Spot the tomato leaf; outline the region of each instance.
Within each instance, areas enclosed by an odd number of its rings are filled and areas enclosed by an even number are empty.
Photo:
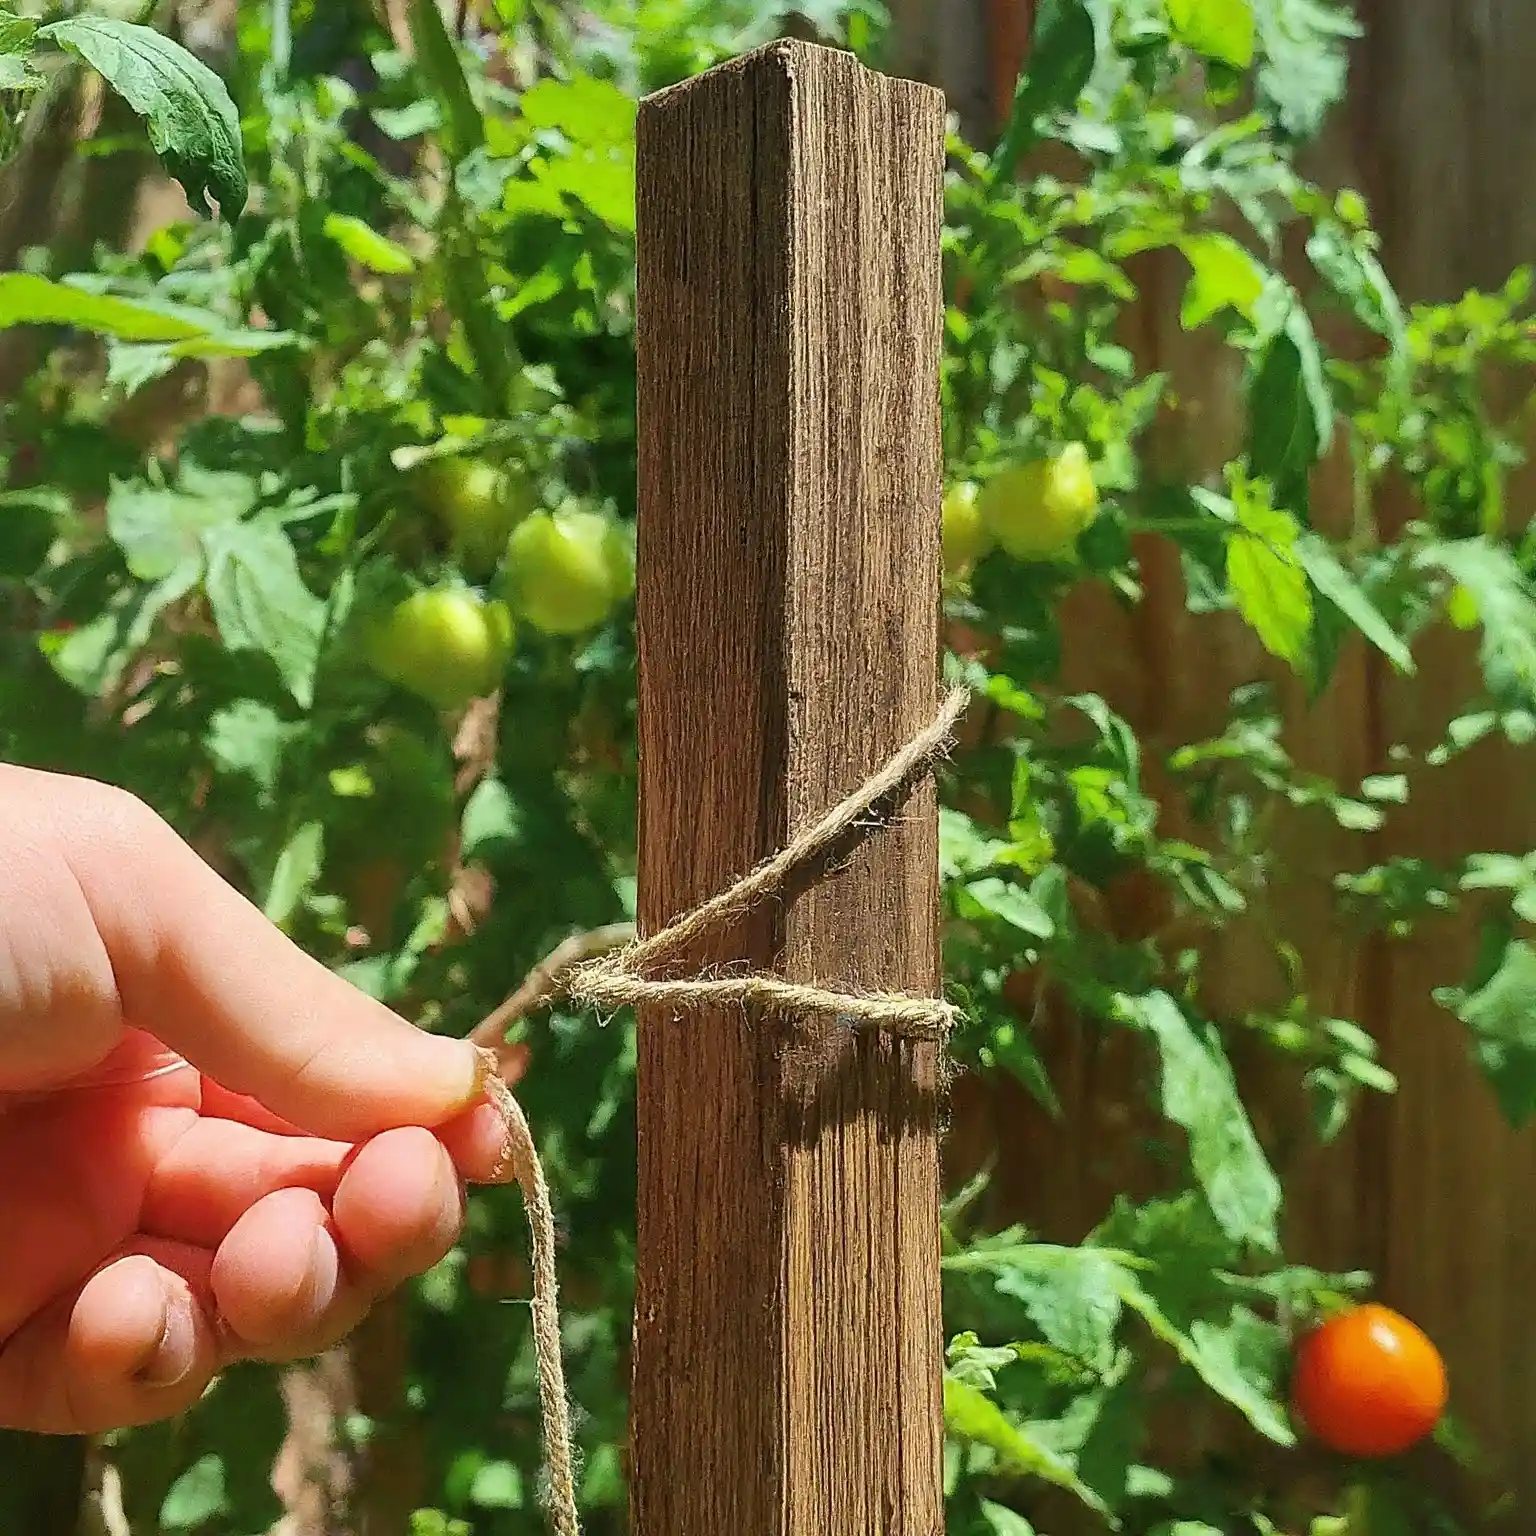
[[[588,146],[633,147],[638,108],[636,103],[610,82],[586,76],[568,81],[543,79],[522,94],[518,108],[525,122],[538,129],[555,129],[576,143]]]
[[[1231,308],[1246,320],[1253,321],[1256,306],[1265,286],[1265,271],[1245,248],[1229,236],[1219,233],[1200,233],[1181,239],[1178,247],[1191,266],[1192,274],[1181,303],[1180,322],[1186,331],[1197,328],[1225,308]]]
[[[1255,21],[1249,0],[1167,0],[1167,14],[1174,33],[1181,42],[1195,52],[1237,70],[1247,70],[1254,57]]]
[[[965,896],[977,906],[1023,933],[1040,940],[1050,939],[1055,931],[1053,922],[1042,906],[1024,889],[999,877],[989,876],[964,886]]]
[[[231,650],[257,650],[269,656],[298,704],[307,709],[313,700],[314,681],[325,620],[325,603],[302,582],[293,547],[282,527],[272,522],[250,521],[214,528],[203,537],[209,565],[204,583],[220,634]]]
[[[1332,435],[1333,405],[1316,339],[1309,320],[1299,304],[1287,300],[1284,318],[1262,349],[1248,387],[1249,434],[1247,448],[1251,474],[1280,486],[1303,478],[1329,445]]]
[[[1227,547],[1227,580],[1237,607],[1269,652],[1294,666],[1300,665],[1314,616],[1306,572],[1295,548],[1300,530],[1291,514],[1273,507],[1251,487],[1240,487],[1233,500],[1238,522]]]
[[[172,1532],[191,1532],[229,1511],[223,1458],[214,1452],[200,1457],[178,1477],[167,1492],[159,1513],[159,1523],[163,1529]]]
[[[1030,1475],[1074,1493],[1083,1503],[1103,1517],[1115,1530],[1121,1527],[1101,1498],[1082,1482],[1069,1461],[1031,1436],[1027,1428],[1015,1424],[997,1403],[972,1386],[947,1376],[942,1390],[945,1420],[953,1434],[989,1447],[1010,1469]]]
[[[1047,114],[1072,108],[1092,76],[1097,58],[1097,37],[1093,17],[1083,0],[1042,0],[1037,9],[1027,68],[1019,78],[1008,122],[991,159],[990,174],[1000,182],[1014,176],[1019,160],[1038,139],[1038,119]]]
[[[1011,1250],[1012,1261],[1002,1267],[995,1278],[995,1290],[1022,1302],[1032,1321],[1049,1344],[1089,1366],[1101,1376],[1109,1374],[1115,1360],[1115,1336],[1122,1312],[1121,1290],[1126,1270],[1116,1255],[1091,1247],[1062,1247],[1046,1244],[1027,1244]]]
[[[264,915],[279,927],[287,924],[319,877],[324,859],[324,827],[319,821],[309,821],[300,826],[284,844],[278,856],[262,906]]]
[[[322,227],[325,236],[335,242],[347,256],[370,271],[382,275],[406,275],[416,270],[416,261],[410,252],[377,232],[363,220],[350,215],[331,213],[325,219]]]
[[[1165,1114],[1188,1132],[1191,1165],[1215,1217],[1228,1238],[1272,1253],[1278,1248],[1277,1221],[1281,1197],[1280,1185],[1259,1144],[1237,1090],[1231,1069],[1213,1029],[1198,1032],[1172,998],[1161,991],[1138,997],[1120,996],[1122,1015],[1156,1040],[1162,1059],[1162,1100]]]
[[[1438,991],[1435,999],[1455,1012],[1473,1033],[1473,1054],[1494,1089],[1502,1111],[1512,1127],[1524,1127],[1536,1113],[1536,948],[1521,938],[1509,942],[1495,973],[1471,995],[1452,988]]]
[[[222,218],[233,223],[245,209],[249,194],[238,113],[223,80],[184,47],[146,26],[102,16],[81,15],[43,27],[38,34],[91,65],[146,123],[152,144],[171,174],[182,184],[192,205],[209,212],[208,192],[216,198]]]
[[[1310,532],[1301,532],[1293,543],[1295,556],[1318,592],[1342,612],[1367,639],[1404,675],[1414,675],[1416,670],[1412,655],[1406,644],[1395,632],[1354,577],[1338,559],[1325,539]]]
[[[1505,705],[1529,704],[1536,699],[1536,597],[1511,551],[1481,536],[1462,540],[1435,542],[1417,555],[1418,565],[1443,571],[1469,595],[1482,627],[1480,657],[1485,683],[1496,700]]]
[[[130,571],[142,580],[157,581],[189,559],[201,569],[204,534],[220,525],[235,522],[248,513],[256,501],[256,487],[248,477],[237,473],[205,471],[191,462],[184,466],[175,488],[139,482],[113,482],[106,510],[108,532],[123,553]]]
[[[1329,111],[1342,99],[1348,68],[1348,44],[1363,33],[1350,8],[1329,0],[1254,0],[1255,22],[1263,61],[1256,76],[1260,100],[1286,134],[1303,139],[1315,136]]]

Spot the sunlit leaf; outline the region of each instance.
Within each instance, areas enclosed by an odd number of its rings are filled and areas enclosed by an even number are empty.
[[[221,216],[232,223],[244,210],[248,197],[239,114],[222,79],[180,44],[146,26],[97,15],[79,15],[45,26],[38,35],[84,59],[145,120],[152,144],[173,176],[181,182],[193,206],[207,209],[209,192],[217,200]]]

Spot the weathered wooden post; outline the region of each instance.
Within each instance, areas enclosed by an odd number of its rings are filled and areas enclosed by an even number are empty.
[[[932,719],[938,696],[942,97],[932,89],[868,72],[846,53],[779,42],[645,101],[639,119],[640,920],[646,934],[732,882],[850,789]],[[746,1018],[740,1010],[648,1005],[640,1011],[638,1275],[632,1441],[636,1536],[937,1536],[943,1527],[937,1124],[938,1048],[813,1020]],[[741,961],[797,981],[934,994],[939,988],[937,818],[931,786],[922,787],[895,823],[827,878],[757,912],[688,954],[686,970]]]

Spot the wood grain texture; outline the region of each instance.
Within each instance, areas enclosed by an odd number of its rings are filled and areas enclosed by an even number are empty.
[[[937,705],[940,462],[938,389],[943,97],[928,88],[871,74],[845,53],[779,42],[646,101],[638,125],[639,364],[640,928],[647,934],[738,877],[861,780],[930,719]],[[637,1536],[937,1536],[942,1529],[936,1050],[794,1021],[644,1008],[639,1025],[639,1197],[632,1448],[633,1515]],[[686,957],[683,969],[739,961],[806,982],[936,992],[939,985],[936,810],[931,786],[917,793],[895,825],[830,874]]]

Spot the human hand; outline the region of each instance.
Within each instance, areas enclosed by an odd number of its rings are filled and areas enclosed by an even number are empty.
[[[173,1415],[196,1401],[216,1371],[240,1358],[287,1359],[316,1354],[350,1331],[381,1295],[445,1255],[461,1230],[464,1183],[508,1178],[505,1122],[485,1096],[486,1058],[469,1043],[419,1031],[300,951],[139,801],[93,782],[0,765],[0,1235],[0,1426],[48,1433],[92,1433]]]

